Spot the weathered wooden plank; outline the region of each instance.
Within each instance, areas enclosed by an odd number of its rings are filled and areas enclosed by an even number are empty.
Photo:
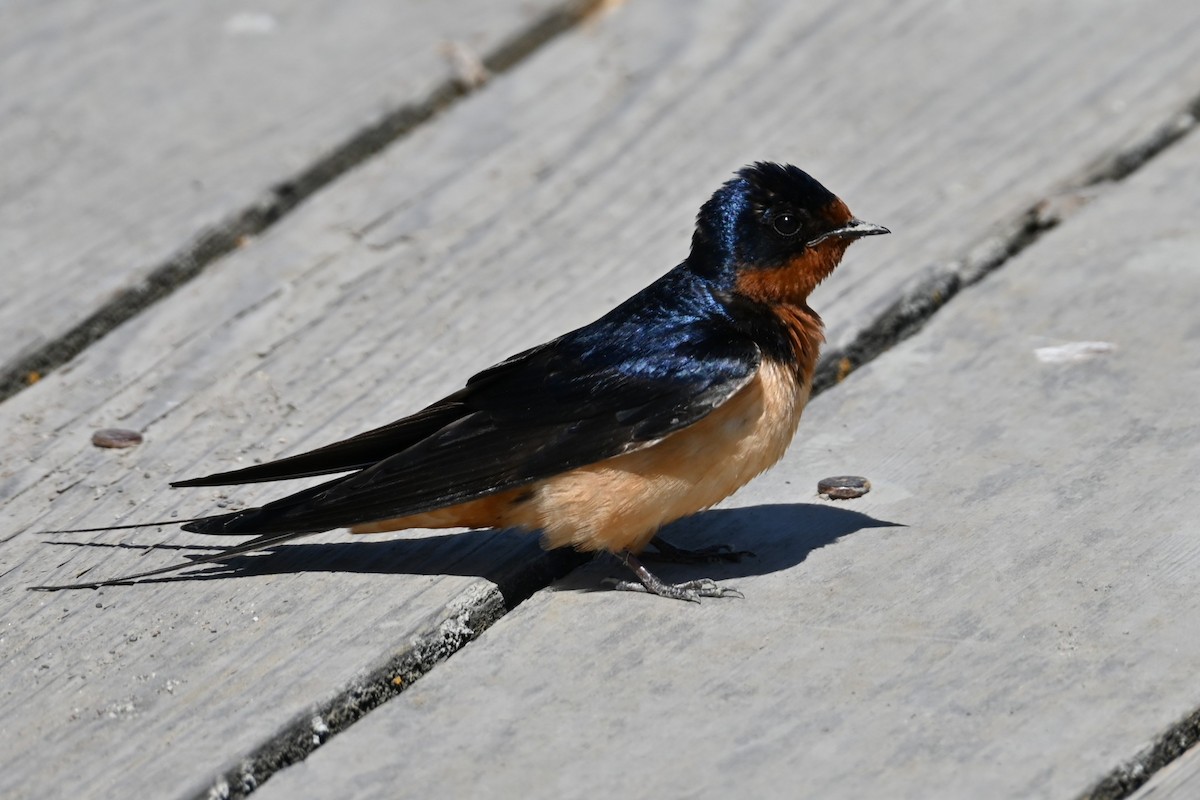
[[[744,590],[744,601],[709,601],[698,607],[579,590],[619,566],[592,567],[526,602],[420,684],[264,786],[260,797],[381,796],[591,797],[595,795],[653,797],[837,797],[1056,798],[1079,794],[1200,703],[1194,667],[1200,657],[1200,546],[1194,531],[1200,500],[1187,478],[1200,473],[1200,432],[1187,399],[1200,390],[1200,328],[1191,309],[1200,287],[1200,240],[1193,223],[1200,211],[1200,139],[1193,136],[944,310],[925,330],[811,404],[800,443],[779,468],[737,497],[739,508],[710,512],[676,527],[676,538],[753,549],[759,558],[711,572]],[[813,496],[819,477],[850,472],[868,476],[875,490],[854,503],[821,502]],[[1054,363],[1047,348],[1081,340],[1108,342],[1073,361]]]
[[[1130,796],[1130,800],[1192,800],[1200,795],[1200,746],[1194,746],[1181,757],[1153,775],[1147,783]]]
[[[596,315],[683,256],[695,208],[731,168],[758,156],[799,161],[847,197],[862,215],[893,225],[898,234],[859,248],[819,303],[840,336],[860,326],[926,266],[981,238],[996,221],[1179,106],[1200,77],[1191,56],[1197,11],[1167,3],[1088,5],[1088,27],[1064,38],[1082,6],[914,17],[939,5],[870,9],[828,5],[776,3],[737,9],[716,3],[634,4],[558,43],[298,209],[293,218],[209,270],[201,281],[100,341],[72,365],[0,407],[0,437],[7,459],[0,483],[13,531],[204,512],[216,502],[254,503],[269,491],[161,493],[164,481],[210,467],[291,452],[386,420],[454,387],[467,372]],[[460,561],[449,538],[426,544],[346,542],[332,534],[236,571],[238,581],[197,580],[47,598],[21,592],[23,586],[90,568],[95,576],[168,561],[171,553],[132,559],[129,547],[53,547],[21,534],[0,547],[0,603],[5,627],[0,682],[0,715],[5,721],[0,789],[40,796],[81,792],[176,794],[202,786],[263,740],[407,646],[413,635],[456,615],[453,599],[488,585],[457,574],[495,576],[534,557],[532,542],[482,533],[466,539]],[[117,424],[145,431],[146,444],[125,453],[97,452],[86,443],[92,428]],[[929,80],[930,62],[914,55],[916,28],[940,49],[930,55],[951,78]],[[144,544],[161,536],[149,532],[99,537],[102,544]],[[188,535],[167,535],[176,546],[205,544]],[[49,769],[71,755],[70,775]]]
[[[0,252],[5,289],[0,295],[0,379],[23,359],[57,340],[124,290],[141,286],[157,269],[176,260],[185,272],[188,250],[207,232],[234,227],[239,216],[287,205],[295,188],[287,185],[356,136],[404,108],[421,106],[453,84],[458,75],[442,48],[452,41],[484,58],[519,40],[555,10],[579,8],[585,4],[557,1],[400,3],[373,0],[309,3],[251,9],[237,1],[153,6],[127,0],[97,4],[82,0],[50,4],[17,0],[0,7],[0,174]]]

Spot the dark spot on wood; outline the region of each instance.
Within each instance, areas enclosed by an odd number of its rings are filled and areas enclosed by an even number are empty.
[[[98,447],[109,448],[126,448],[135,446],[143,442],[143,437],[139,432],[127,429],[107,428],[95,431],[92,436],[92,444]]]

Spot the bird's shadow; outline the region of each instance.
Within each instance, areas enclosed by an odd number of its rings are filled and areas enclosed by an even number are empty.
[[[323,572],[410,575],[456,575],[481,577],[500,585],[505,594],[525,594],[563,577],[591,558],[565,549],[540,554],[536,536],[510,530],[421,535],[380,541],[356,537],[348,541],[331,543],[287,543],[260,553],[231,556],[215,564],[199,565],[192,571],[139,580],[166,583],[234,578],[243,576]],[[900,526],[856,511],[823,504],[775,504],[704,511],[663,528],[662,537],[679,548],[701,548],[720,543],[755,554],[735,562],[692,564],[660,564],[649,554],[646,559],[653,571],[672,581],[700,576],[723,579],[765,574],[790,568],[804,561],[811,552],[866,528]],[[177,545],[141,545],[57,540],[51,544],[129,549],[194,549]],[[587,590],[600,588],[592,575],[576,575],[560,583],[560,589]],[[629,578],[629,573],[614,559],[610,559],[613,574]],[[197,556],[209,556],[214,544],[196,544]]]
[[[725,545],[736,551],[750,551],[750,555],[735,561],[717,561],[685,564],[659,562],[650,549],[643,559],[654,573],[668,582],[704,577],[720,580],[768,574],[798,566],[814,551],[864,529],[884,527],[906,527],[902,524],[883,520],[845,508],[823,504],[797,504],[764,505],[706,511],[678,521],[661,529],[661,536],[674,546],[690,549],[700,549],[717,545]],[[594,578],[577,573],[560,582],[560,589],[596,590]],[[611,574],[625,581],[630,574],[612,558]]]

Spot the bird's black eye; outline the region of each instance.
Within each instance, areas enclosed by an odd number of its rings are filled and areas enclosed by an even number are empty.
[[[799,232],[801,225],[801,221],[798,215],[791,213],[782,213],[773,217],[771,223],[774,231],[782,236],[789,237],[793,236]]]

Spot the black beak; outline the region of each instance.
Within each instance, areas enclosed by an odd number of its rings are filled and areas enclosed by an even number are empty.
[[[853,218],[841,227],[823,234],[808,242],[810,246],[818,243],[829,237],[843,237],[853,239],[867,236],[887,234],[891,231],[885,227]]]

